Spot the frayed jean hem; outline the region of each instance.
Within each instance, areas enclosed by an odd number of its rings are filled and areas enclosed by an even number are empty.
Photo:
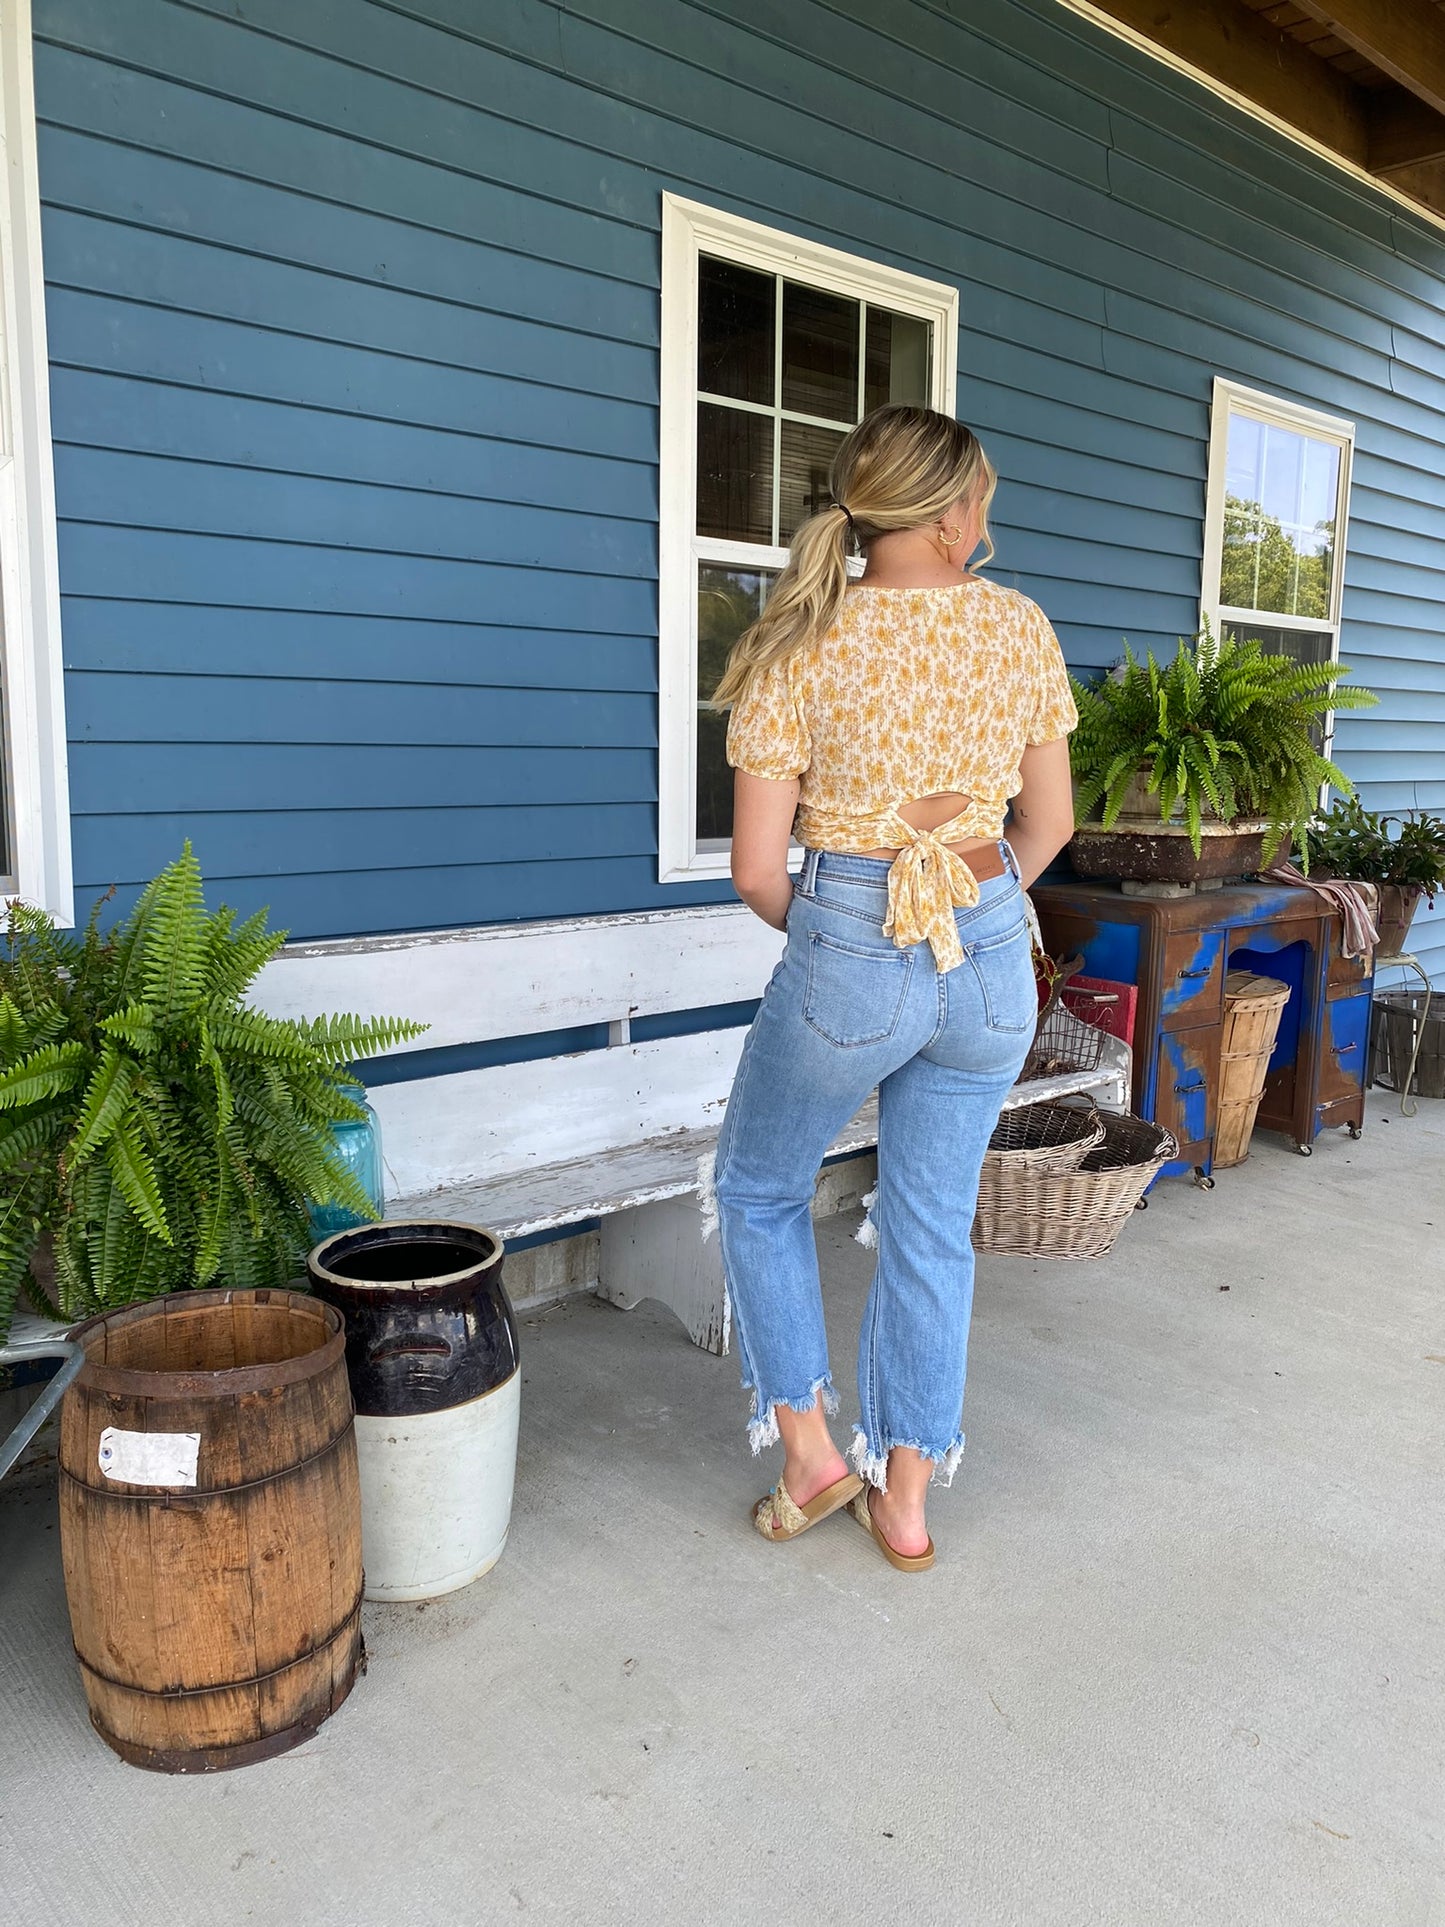
[[[757,1390],[752,1391],[752,1413],[747,1426],[749,1444],[754,1456],[780,1440],[776,1413],[779,1406],[797,1413],[805,1413],[813,1408],[820,1395],[824,1413],[831,1417],[837,1413],[839,1400],[828,1373],[816,1379],[805,1394],[795,1399],[771,1399],[761,1409]]]
[[[933,1471],[930,1483],[947,1487],[951,1484],[964,1450],[964,1436],[961,1432],[942,1452],[915,1439],[892,1439],[874,1451],[862,1426],[855,1426],[848,1457],[858,1475],[881,1492],[886,1492],[888,1456],[892,1450],[899,1447],[912,1450],[920,1456],[933,1462]]]

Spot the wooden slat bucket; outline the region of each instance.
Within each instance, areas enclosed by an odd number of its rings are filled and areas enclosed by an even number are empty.
[[[1218,1114],[1212,1165],[1229,1169],[1245,1160],[1289,989],[1280,981],[1246,972],[1230,972],[1226,978]]]
[[[341,1318],[334,1308],[287,1290],[189,1291],[100,1316],[77,1328],[88,1361],[64,1400],[60,1448],[62,1552],[73,1634],[94,1727],[132,1764],[169,1772],[214,1772],[280,1753],[310,1737],[348,1694],[361,1659],[361,1535],[357,1460]]]

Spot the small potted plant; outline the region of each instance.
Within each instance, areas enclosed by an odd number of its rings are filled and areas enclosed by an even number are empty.
[[[1311,870],[1326,877],[1373,883],[1378,890],[1377,922],[1380,952],[1387,956],[1403,953],[1411,922],[1422,897],[1433,903],[1435,894],[1445,886],[1445,819],[1415,810],[1400,816],[1384,815],[1366,809],[1356,798],[1340,798],[1308,828],[1306,846]]]
[[[1069,857],[1079,874],[1144,882],[1191,882],[1253,874],[1304,833],[1325,784],[1350,793],[1350,783],[1317,746],[1322,720],[1330,710],[1360,709],[1377,700],[1367,691],[1339,685],[1349,671],[1339,664],[1304,664],[1265,652],[1259,640],[1216,639],[1207,631],[1195,641],[1181,640],[1177,655],[1164,665],[1151,652],[1142,662],[1128,648],[1118,668],[1098,684],[1073,683],[1081,721],[1070,742],[1078,825]]]
[[[305,1021],[273,1019],[246,1004],[247,986],[283,943],[286,932],[267,932],[264,910],[237,925],[230,909],[205,913],[199,866],[189,846],[148,886],[121,927],[102,931],[98,903],[80,937],[63,932],[41,911],[14,904],[0,969],[0,1343],[23,1289],[36,1309],[68,1321],[182,1288],[215,1282],[237,1287],[283,1285],[295,1280],[311,1243],[307,1203],[341,1202],[361,1218],[376,1212],[337,1151],[331,1127],[365,1116],[349,1063],[419,1034],[424,1027],[398,1020],[325,1017]]]

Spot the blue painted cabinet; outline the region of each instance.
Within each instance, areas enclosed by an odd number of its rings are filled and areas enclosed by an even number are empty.
[[[1180,1141],[1181,1158],[1165,1170],[1208,1176],[1212,1163],[1217,1114],[1226,975],[1233,970],[1250,971],[1286,982],[1290,991],[1265,1084],[1256,1127],[1282,1131],[1306,1154],[1322,1129],[1337,1126],[1362,1129],[1371,979],[1362,962],[1341,957],[1339,915],[1311,890],[1247,883],[1172,901],[1127,897],[1115,885],[1079,884],[1040,885],[1034,893],[1046,946],[1054,956],[1083,955],[1085,974],[1136,983],[1139,991],[1134,1042],[1134,1105],[1139,1114],[1166,1125]]]

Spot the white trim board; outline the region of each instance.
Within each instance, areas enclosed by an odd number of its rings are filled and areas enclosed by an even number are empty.
[[[786,940],[740,904],[291,944],[260,974],[251,1001],[276,1017],[314,1017],[336,1011],[412,1018],[432,1026],[425,1036],[386,1055],[485,1041],[601,1022],[625,1027],[630,1018],[732,1003],[761,996]]]
[[[33,80],[30,0],[0,0],[0,149],[5,165],[0,197],[0,648],[7,716],[4,758],[8,765],[14,893],[69,926],[74,914],[55,507]]]

